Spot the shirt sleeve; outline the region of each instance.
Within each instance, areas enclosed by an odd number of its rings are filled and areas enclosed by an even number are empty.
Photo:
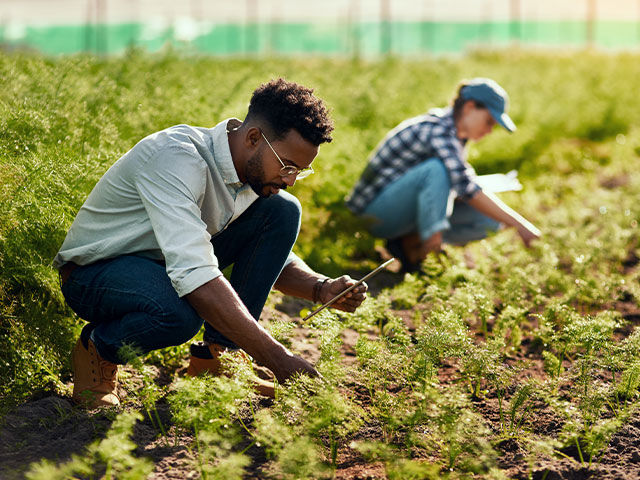
[[[211,236],[201,216],[199,200],[203,197],[208,173],[206,164],[196,154],[179,147],[166,147],[150,159],[142,168],[136,178],[136,188],[149,218],[158,244],[164,256],[167,272],[174,288],[181,297],[222,274],[210,240]]]
[[[303,263],[304,263],[304,261],[292,251],[289,254],[288,258],[287,258],[283,267],[283,269],[290,264],[295,261],[298,260]]]
[[[462,143],[450,132],[438,126],[433,129],[431,142],[433,147],[436,152],[437,157],[441,159],[449,175],[451,187],[456,193],[458,198],[464,201],[471,199],[481,188],[475,181],[476,174],[474,169],[464,158],[464,152]]]

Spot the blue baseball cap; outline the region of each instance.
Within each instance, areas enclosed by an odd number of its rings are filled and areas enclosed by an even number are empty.
[[[464,100],[473,100],[482,103],[488,110],[497,123],[510,132],[515,131],[517,127],[506,112],[508,108],[508,94],[501,86],[491,79],[478,77],[467,81],[461,89],[460,94]]]

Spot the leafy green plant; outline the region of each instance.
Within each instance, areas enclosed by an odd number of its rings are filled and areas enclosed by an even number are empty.
[[[523,308],[516,308],[510,305],[508,305],[496,318],[493,334],[505,338],[505,343],[510,346],[511,350],[514,351],[520,347],[523,335],[522,330],[523,325],[527,311]]]
[[[533,404],[531,396],[535,390],[535,386],[531,383],[527,383],[516,390],[509,402],[508,418],[509,422],[508,426],[506,429],[509,435],[516,435],[521,427],[524,421],[529,417]]]
[[[304,219],[295,251],[315,269],[333,277],[348,272],[356,278],[377,264],[382,241],[369,235],[364,224],[344,208],[344,198],[360,174],[371,151],[390,128],[430,106],[444,105],[457,81],[471,72],[486,72],[508,88],[518,129],[514,136],[499,131],[468,148],[469,160],[480,174],[518,168],[524,190],[501,194],[507,203],[540,226],[545,235],[526,250],[511,228],[464,247],[445,246],[442,254],[427,257],[419,274],[394,277],[395,285],[381,291],[376,278],[366,303],[353,314],[324,312],[308,325],[320,349],[318,368],[326,382],[296,380],[272,402],[258,402],[248,385],[249,367],[237,364],[238,377],[174,382],[167,390],[174,432],[194,433],[195,467],[202,477],[241,478],[254,451],[266,453],[275,478],[330,478],[350,440],[371,439],[370,458],[383,462],[388,477],[500,478],[490,444],[496,438],[518,444],[525,462],[552,461],[550,454],[569,455],[593,469],[606,450],[606,442],[638,405],[640,334],[610,311],[619,310],[633,321],[639,297],[638,234],[640,183],[631,160],[640,155],[640,112],[637,96],[623,79],[638,77],[640,65],[637,54],[609,55],[596,52],[561,54],[518,51],[475,52],[458,59],[437,59],[365,61],[344,59],[241,59],[185,58],[170,51],[156,56],[133,50],[118,58],[71,57],[49,58],[21,53],[0,55],[0,77],[12,79],[0,93],[0,379],[1,413],[28,397],[53,392],[69,396],[69,353],[82,324],[65,306],[51,262],[76,212],[99,177],[114,161],[143,136],[176,123],[210,126],[223,118],[243,116],[252,90],[276,72],[313,87],[327,101],[336,122],[335,141],[322,147],[315,175],[291,188],[304,207]],[[132,394],[132,403],[140,401],[159,432],[163,428],[156,407],[166,392],[156,386],[150,369],[139,364],[126,382],[141,384],[145,395]],[[144,359],[172,376],[189,354],[185,345],[150,354]],[[76,476],[100,475],[107,461],[92,454],[65,470]],[[358,331],[355,365],[347,363],[340,354],[343,328]],[[271,321],[272,334],[291,346],[292,323]],[[538,405],[554,416],[553,428],[537,428]],[[486,424],[495,425],[494,393],[498,401],[501,426],[491,431]],[[112,465],[112,477],[124,478],[125,463]],[[535,388],[525,377],[530,373],[540,379]],[[541,83],[554,84],[554,90],[534,88]],[[50,479],[60,467],[49,465]]]
[[[408,459],[402,456],[402,452],[397,448],[384,442],[362,442],[353,442],[352,447],[360,452],[364,455],[371,461],[381,461],[384,463],[386,476],[390,479],[406,479],[435,480],[441,478],[441,470],[439,465],[434,465],[423,461]]]
[[[176,382],[176,389],[168,398],[176,425],[194,430],[195,436],[195,445],[198,462],[198,467],[203,478],[242,478],[248,460],[244,452],[236,451],[241,438],[239,425],[236,420],[240,414],[242,405],[251,400],[252,390],[249,383],[250,373],[246,364],[238,359],[234,365],[234,375],[230,378],[224,376],[212,377],[206,376],[187,379],[181,379]]]
[[[331,464],[334,468],[337,464],[338,447],[348,435],[356,431],[362,423],[362,413],[356,405],[349,401],[333,386],[327,380],[315,379],[300,375],[295,381],[290,382],[282,397],[275,407],[279,417],[291,425],[295,424],[300,431],[315,438],[325,438],[329,447],[329,456]]]
[[[148,459],[135,457],[132,453],[137,447],[135,443],[130,440],[134,424],[143,418],[139,413],[124,412],[119,414],[114,421],[105,438],[91,444],[84,455],[73,455],[71,461],[58,466],[49,461],[45,460],[32,465],[26,476],[29,480],[66,480],[81,475],[93,476],[97,471],[104,470],[103,478],[110,480],[137,480],[148,478],[153,469],[153,464]]]
[[[502,338],[494,338],[485,343],[479,344],[469,344],[461,358],[461,373],[463,377],[469,385],[472,397],[477,398],[481,396],[483,383],[489,374],[500,365],[503,357],[504,341]]]
[[[149,419],[154,427],[158,429],[164,439],[165,445],[168,445],[167,433],[157,409],[157,402],[163,396],[163,392],[156,384],[152,376],[152,369],[144,365],[137,350],[129,346],[125,345],[118,352],[119,356],[134,368],[142,376],[142,387],[137,392],[137,398],[141,401]]]
[[[439,449],[446,468],[451,469],[457,466],[461,469],[478,473],[491,465],[495,454],[488,440],[488,429],[480,417],[472,411],[466,396],[452,388],[441,395],[432,392],[436,400],[426,412],[428,417],[435,427],[431,439]]]
[[[493,366],[487,373],[487,379],[489,387],[493,389],[498,400],[498,404],[500,423],[501,433],[507,435],[511,433],[507,425],[505,413],[505,397],[514,380],[517,370],[501,363]]]

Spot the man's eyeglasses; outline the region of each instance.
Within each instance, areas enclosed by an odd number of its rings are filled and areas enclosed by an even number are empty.
[[[282,166],[279,172],[280,177],[291,176],[296,175],[296,179],[302,179],[314,173],[314,169],[310,166],[305,168],[300,169],[292,165],[286,165],[272,146],[266,137],[262,131],[261,134],[268,145]]]

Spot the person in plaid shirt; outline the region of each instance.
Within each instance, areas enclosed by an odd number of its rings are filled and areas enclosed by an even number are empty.
[[[508,206],[492,193],[484,191],[477,182],[474,168],[465,160],[465,146],[468,140],[478,140],[490,133],[497,123],[510,132],[516,131],[515,125],[507,113],[508,95],[495,81],[483,77],[461,82],[457,96],[450,107],[431,110],[425,114],[406,120],[389,132],[373,153],[364,171],[347,200],[347,207],[354,213],[369,221],[369,230],[374,236],[387,239],[387,250],[400,261],[404,272],[416,272],[429,252],[439,251],[443,243],[462,244],[485,237],[489,231],[495,231],[502,225],[514,227],[527,247],[542,234],[536,227]]]

